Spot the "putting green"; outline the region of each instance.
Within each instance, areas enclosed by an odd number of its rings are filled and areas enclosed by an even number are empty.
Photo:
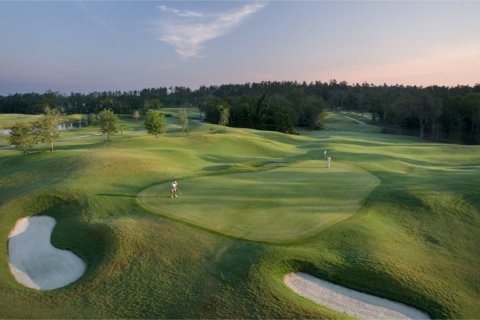
[[[181,193],[178,198],[170,198],[170,182],[152,186],[139,193],[137,200],[142,207],[151,212],[199,226],[227,235],[250,240],[280,243],[308,237],[329,226],[353,215],[361,206],[368,195],[379,183],[379,179],[367,172],[353,165],[336,163],[330,168],[326,168],[323,161],[311,160],[260,172],[207,176],[179,181],[179,189]]]

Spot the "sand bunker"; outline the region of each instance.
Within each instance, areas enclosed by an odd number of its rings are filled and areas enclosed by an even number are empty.
[[[50,290],[63,287],[79,279],[84,273],[86,269],[86,263],[72,252],[58,249],[52,246],[50,242],[51,234],[56,223],[55,219],[49,216],[33,216],[19,219],[10,234],[8,242],[9,266],[10,270],[17,281],[27,287],[40,290]]]
[[[304,273],[297,272],[285,275],[284,281],[288,287],[301,296],[326,307],[349,315],[361,319],[430,319],[430,317],[425,313],[409,306],[353,290],[324,281]]]

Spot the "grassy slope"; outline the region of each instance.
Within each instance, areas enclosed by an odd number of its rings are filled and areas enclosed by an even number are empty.
[[[328,131],[345,131],[364,132],[369,133],[367,132],[375,133],[381,131],[381,127],[372,125],[367,125],[359,123],[353,120],[346,117],[341,113],[335,112],[336,113],[330,112],[326,115],[324,126],[324,129]],[[348,116],[361,121],[365,121],[365,120],[355,115],[347,114]]]
[[[283,273],[293,270],[304,270],[338,283],[410,303],[425,310],[435,317],[478,318],[480,314],[479,299],[479,225],[480,147],[432,144],[409,138],[358,132],[332,131],[347,126],[339,117],[331,116],[330,131],[305,133],[311,137],[293,137],[274,133],[232,129],[226,134],[208,134],[211,125],[192,124],[193,134],[183,138],[174,124],[167,136],[156,139],[134,130],[107,143],[100,137],[57,143],[59,150],[53,153],[34,153],[24,156],[15,151],[0,151],[0,237],[6,239],[17,218],[32,214],[51,214],[60,221],[52,236],[56,246],[73,250],[87,261],[89,268],[82,280],[64,289],[43,293],[24,288],[14,281],[8,270],[6,245],[0,251],[0,317],[63,317],[140,317],[144,318],[173,317],[291,317],[334,317],[341,316],[296,296],[282,282]],[[250,170],[268,162],[290,162],[322,157],[325,146],[332,154],[334,167],[338,161],[360,167],[379,178],[381,183],[370,195],[359,213],[319,233],[314,237],[288,245],[268,245],[230,238],[199,228],[150,214],[136,204],[135,195],[146,187],[176,179],[193,179],[209,174],[233,174]],[[131,121],[129,126],[140,129],[141,123]]]

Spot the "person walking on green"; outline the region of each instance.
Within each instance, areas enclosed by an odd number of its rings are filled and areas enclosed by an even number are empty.
[[[173,181],[175,182],[172,182],[171,187],[171,198],[176,197],[177,197],[177,191],[178,185],[177,181]]]

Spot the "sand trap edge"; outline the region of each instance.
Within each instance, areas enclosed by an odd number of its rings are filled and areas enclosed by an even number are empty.
[[[68,250],[58,249],[51,244],[51,235],[56,224],[56,220],[50,216],[29,216],[18,219],[9,234],[7,242],[8,258],[8,266],[11,273],[17,282],[28,288],[44,291],[62,288],[78,280],[85,274],[87,267],[86,262],[74,253]],[[44,266],[56,258],[56,260],[46,278],[35,281],[33,279],[38,280],[38,274],[32,277],[26,270],[25,265]],[[41,219],[42,225],[34,225]],[[25,244],[33,244],[34,250]]]
[[[347,288],[331,283],[301,272],[292,272],[284,276],[284,283],[292,290],[299,295],[309,300],[333,310],[361,319],[431,319],[426,313],[407,305],[361,292]]]

